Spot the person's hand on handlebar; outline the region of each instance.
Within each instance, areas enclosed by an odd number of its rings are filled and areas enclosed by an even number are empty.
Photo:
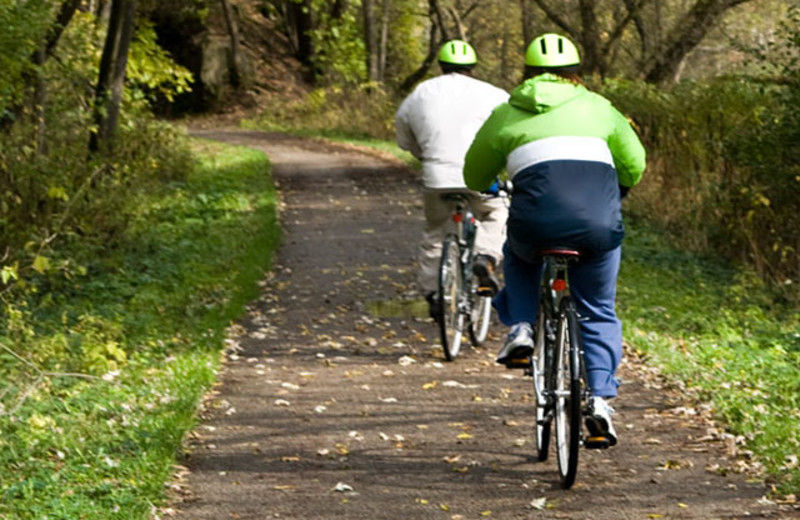
[[[482,194],[494,196],[499,196],[504,193],[507,194],[511,192],[511,180],[505,181],[497,177],[490,187],[485,190],[481,191]]]
[[[480,192],[483,194],[488,195],[498,196],[500,189],[499,185],[498,180],[495,180],[490,187]]]

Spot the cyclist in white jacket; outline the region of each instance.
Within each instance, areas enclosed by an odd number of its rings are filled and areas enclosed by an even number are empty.
[[[421,82],[401,104],[396,115],[396,136],[398,145],[421,160],[425,222],[418,258],[420,269],[417,281],[431,308],[431,316],[438,316],[436,292],[438,285],[438,271],[442,241],[447,231],[453,211],[453,203],[443,200],[442,195],[454,192],[466,193],[471,207],[478,221],[475,248],[477,255],[474,269],[481,285],[496,292],[499,287],[494,271],[502,257],[508,206],[507,199],[493,194],[473,192],[467,189],[462,173],[465,154],[477,132],[494,108],[508,100],[508,92],[470,76],[477,61],[476,53],[469,44],[460,40],[452,40],[445,43],[440,50],[438,57],[443,75]]]

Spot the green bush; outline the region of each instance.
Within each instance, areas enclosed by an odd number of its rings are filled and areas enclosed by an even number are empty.
[[[634,190],[628,203],[631,211],[660,225],[682,246],[698,251],[715,252],[727,258],[751,265],[788,299],[799,300],[800,264],[796,261],[800,242],[800,213],[796,210],[800,196],[800,171],[798,164],[800,124],[796,89],[744,79],[718,79],[707,83],[684,82],[670,89],[657,88],[636,82],[611,81],[602,86],[602,92],[635,121],[649,154],[648,169],[641,185]]]
[[[344,135],[388,139],[394,137],[394,113],[397,107],[392,96],[379,85],[370,83],[349,88],[337,87],[317,88],[299,99],[290,101],[277,100],[269,105],[255,120],[246,124],[268,130],[288,131],[328,136],[335,135]]]

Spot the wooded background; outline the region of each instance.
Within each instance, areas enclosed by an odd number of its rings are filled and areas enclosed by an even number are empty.
[[[642,218],[667,231],[679,245],[750,265],[761,281],[774,287],[777,300],[798,301],[800,229],[800,104],[798,99],[800,32],[800,5],[789,0],[173,0],[0,0],[0,133],[0,241],[2,294],[7,305],[34,287],[61,286],[85,272],[80,254],[114,246],[136,204],[137,194],[185,175],[191,160],[180,131],[165,119],[200,114],[239,111],[260,127],[392,138],[393,114],[399,101],[421,80],[438,72],[434,57],[443,41],[456,37],[469,41],[479,53],[477,76],[510,90],[521,80],[525,45],[541,32],[559,32],[572,38],[580,47],[587,84],[610,98],[633,120],[649,151],[648,173],[627,204],[631,218]]]

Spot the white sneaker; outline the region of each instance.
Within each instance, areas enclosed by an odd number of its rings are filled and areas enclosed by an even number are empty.
[[[610,417],[616,413],[603,397],[593,396],[589,398],[589,414],[586,419],[586,425],[589,430],[591,437],[604,437],[609,441],[609,446],[613,446],[617,444],[617,436]]]
[[[522,322],[512,326],[504,344],[495,362],[509,366],[524,363],[527,365],[527,358],[533,353],[533,332],[531,324],[526,322]]]

